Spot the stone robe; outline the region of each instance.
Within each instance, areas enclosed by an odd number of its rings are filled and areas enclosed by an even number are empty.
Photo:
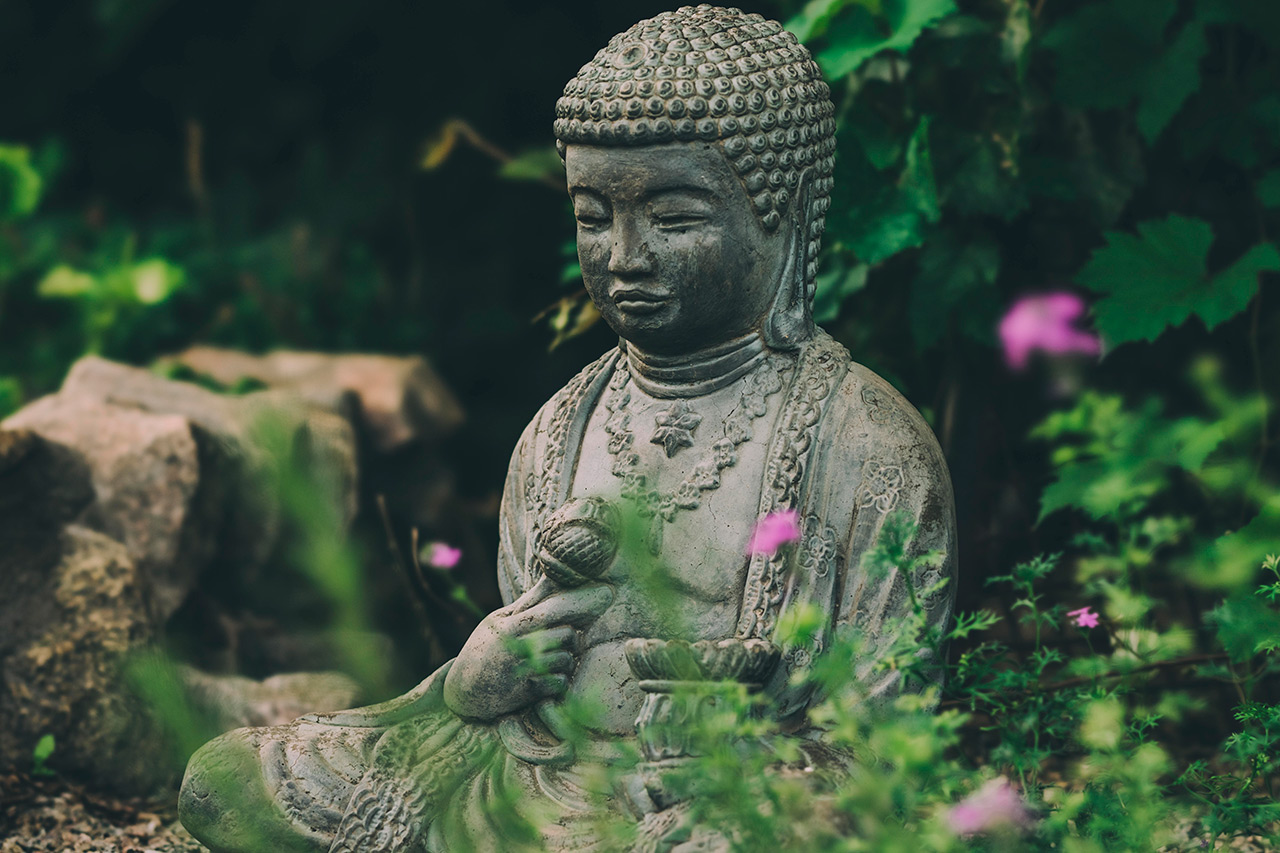
[[[806,647],[783,648],[782,660],[764,687],[774,715],[799,737],[821,739],[805,725],[805,711],[817,697],[798,679],[841,628],[854,627],[867,639],[867,655],[849,664],[849,678],[863,681],[874,700],[890,700],[900,689],[900,672],[877,670],[877,660],[912,610],[906,584],[896,568],[886,577],[869,578],[860,564],[891,512],[904,511],[917,525],[907,556],[936,551],[943,556],[912,581],[922,591],[946,577],[953,582],[923,602],[929,621],[941,628],[951,616],[956,552],[953,498],[946,466],[935,438],[918,413],[886,381],[851,361],[843,348],[820,330],[794,354],[776,354],[761,370],[780,368],[781,384],[749,422],[753,438],[738,445],[736,463],[720,471],[720,487],[701,492],[701,506],[674,512],[663,533],[660,557],[669,565],[676,619],[666,619],[629,581],[626,548],[603,579],[618,590],[614,602],[584,633],[583,654],[569,692],[601,701],[603,724],[574,762],[542,761],[518,744],[555,743],[555,715],[522,714],[504,727],[463,722],[444,706],[442,688],[448,663],[405,696],[372,708],[305,717],[288,727],[231,732],[208,750],[209,762],[216,762],[217,744],[232,739],[241,758],[227,772],[252,778],[241,799],[276,804],[264,824],[277,850],[520,849],[535,824],[548,850],[587,850],[596,845],[593,822],[602,811],[629,812],[641,820],[655,806],[621,790],[602,790],[591,768],[617,759],[619,742],[629,736],[643,695],[628,670],[621,648],[627,637],[771,639],[779,620],[789,609],[808,604],[827,616]],[[525,431],[512,457],[501,507],[498,579],[505,604],[515,601],[539,581],[532,568],[538,532],[554,510],[573,497],[610,494],[621,486],[609,470],[607,412],[622,351],[615,349],[585,369],[548,402]],[[662,448],[649,443],[653,413],[671,403],[636,392],[629,407],[642,470],[665,469],[652,488],[668,493],[700,460],[739,397],[735,385],[693,402],[703,418],[692,445],[661,462]],[[783,510],[797,510],[803,533],[799,542],[770,554],[745,555],[746,535],[755,520]],[[190,778],[184,788],[184,823],[201,793],[209,811],[241,808]]]

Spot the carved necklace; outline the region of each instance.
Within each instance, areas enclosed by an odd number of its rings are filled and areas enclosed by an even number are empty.
[[[609,437],[608,452],[613,458],[611,473],[623,480],[622,497],[634,501],[640,517],[650,520],[645,542],[654,556],[661,552],[664,524],[671,522],[681,510],[695,510],[701,505],[702,493],[719,487],[722,471],[737,463],[737,447],[752,438],[752,422],[766,414],[769,398],[783,387],[782,373],[790,368],[790,361],[780,356],[771,355],[757,363],[766,368],[753,371],[743,382],[739,405],[724,421],[724,437],[715,442],[706,456],[694,466],[692,473],[673,490],[664,492],[649,488],[647,476],[637,471],[641,457],[632,449],[635,441],[628,404],[631,398],[630,385],[633,380],[627,358],[620,359],[609,384],[609,391],[603,403],[609,415],[604,428]],[[693,446],[693,434],[702,420],[683,398],[656,415],[656,429],[650,442],[662,445],[669,459],[683,447]]]

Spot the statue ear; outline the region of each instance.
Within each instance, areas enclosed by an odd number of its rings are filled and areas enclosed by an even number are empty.
[[[811,170],[805,169],[801,174],[796,189],[792,210],[781,226],[787,228],[789,233],[785,248],[787,260],[784,265],[773,305],[765,321],[763,335],[765,344],[773,349],[792,350],[813,336],[812,301],[809,295],[806,280],[808,237],[812,215]]]

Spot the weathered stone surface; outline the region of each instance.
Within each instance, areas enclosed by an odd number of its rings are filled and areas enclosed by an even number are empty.
[[[202,472],[202,452],[189,420],[178,415],[156,414],[104,403],[74,395],[56,394],[37,400],[4,422],[7,427],[28,430],[79,455],[90,469],[95,498],[84,520],[124,545],[130,558],[147,581],[145,594],[158,619],[164,619],[181,604],[202,568],[209,562],[222,526],[220,516],[226,492],[225,479],[206,461]]]
[[[51,593],[52,570],[61,557],[60,528],[80,514],[93,498],[89,469],[80,458],[63,447],[46,442],[30,431],[0,429],[0,660],[16,645],[58,617],[56,604]]]
[[[360,423],[377,451],[386,453],[418,440],[434,440],[452,431],[463,422],[463,412],[457,400],[426,360],[418,356],[404,357],[358,354],[333,355],[313,352],[280,351],[259,357],[232,350],[210,347],[194,347],[174,357],[178,363],[229,386],[246,379],[256,380],[270,387],[290,389],[326,408],[333,408],[343,393],[353,395],[358,402]]]
[[[272,390],[238,397],[220,395],[188,383],[168,380],[144,370],[89,357],[76,362],[58,393],[36,401],[4,421],[4,428],[32,431],[53,444],[64,457],[80,459],[91,473],[94,500],[84,511],[82,521],[124,543],[132,559],[148,579],[148,599],[161,620],[176,611],[204,567],[216,562],[248,575],[264,563],[277,546],[282,511],[273,490],[271,464],[262,440],[269,433],[286,444],[282,448],[291,464],[321,475],[344,527],[357,512],[357,463],[354,430],[343,416],[317,409],[294,393]]]
[[[219,731],[252,725],[258,726],[283,724],[305,713],[320,710],[330,711],[353,706],[360,701],[361,691],[355,680],[339,672],[308,672],[279,674],[260,681],[240,676],[211,674],[185,666],[179,669],[181,680],[193,704],[210,715]]]
[[[41,614],[40,624],[25,632],[9,634],[0,651],[0,765],[19,768],[29,762],[35,744],[44,735],[53,734],[57,746],[50,764],[59,770],[123,791],[144,791],[171,770],[148,719],[139,714],[120,678],[120,668],[127,654],[148,644],[156,635],[156,625],[144,604],[144,584],[125,546],[96,531],[72,524],[54,539],[59,551],[46,572],[45,583],[34,588],[5,591],[16,596],[5,600],[6,620],[12,611],[28,608]]]

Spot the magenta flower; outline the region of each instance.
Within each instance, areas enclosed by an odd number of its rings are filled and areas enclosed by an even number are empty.
[[[1080,296],[1067,292],[1053,292],[1023,297],[1015,302],[999,323],[999,332],[1007,364],[1014,370],[1025,370],[1032,352],[1040,351],[1053,355],[1078,354],[1097,356],[1101,350],[1101,342],[1097,335],[1076,328],[1072,323],[1084,315],[1085,305]]]
[[[427,544],[423,549],[423,556],[426,563],[435,568],[447,570],[455,567],[461,559],[462,550],[451,546],[443,542],[436,541]]]
[[[747,547],[747,553],[751,555],[762,554],[770,557],[784,544],[800,541],[801,535],[798,512],[793,509],[770,513],[760,520],[754,529]]]
[[[1033,821],[1033,814],[1006,777],[998,777],[988,781],[978,790],[948,810],[945,816],[946,823],[953,832],[961,836],[969,836],[999,828],[1023,829],[1030,826]]]
[[[1068,617],[1073,619],[1078,628],[1089,628],[1096,627],[1099,623],[1099,614],[1092,611],[1090,607],[1084,607],[1067,613]]]

